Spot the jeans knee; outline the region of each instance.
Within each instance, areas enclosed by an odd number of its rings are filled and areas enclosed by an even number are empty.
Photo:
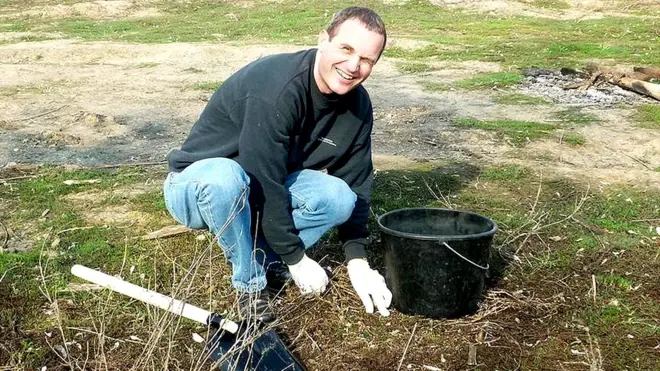
[[[247,184],[238,182],[214,181],[202,183],[197,198],[200,203],[224,204],[233,205],[233,208],[243,208],[240,206],[245,204],[249,194],[249,189]]]
[[[337,212],[338,224],[347,221],[351,216],[356,204],[357,198],[356,194],[352,191],[347,184],[345,187],[345,192],[342,193],[342,197],[338,199],[339,201],[338,210]]]
[[[193,179],[198,182],[201,186],[203,194],[199,196],[213,196],[217,195],[229,199],[235,199],[243,196],[249,187],[249,178],[241,166],[236,162],[230,159],[222,158],[212,158],[199,161],[191,166],[197,166],[198,175]]]
[[[349,219],[353,211],[357,197],[347,184],[342,180],[337,178],[333,178],[333,181],[329,183],[327,187],[320,192],[320,197],[324,198],[324,203],[328,205],[328,211],[332,213],[332,216],[335,220],[335,224],[340,224]]]
[[[242,167],[235,160],[224,158],[211,158],[207,159],[201,160],[190,166],[198,166],[197,171],[201,173],[200,177],[203,182],[212,184],[217,183],[224,184],[240,188],[244,188],[248,186],[250,181],[248,176]]]

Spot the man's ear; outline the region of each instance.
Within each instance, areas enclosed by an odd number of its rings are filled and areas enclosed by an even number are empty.
[[[322,45],[323,44],[329,41],[329,35],[326,30],[322,30],[319,34],[318,41],[318,46],[321,47]]]

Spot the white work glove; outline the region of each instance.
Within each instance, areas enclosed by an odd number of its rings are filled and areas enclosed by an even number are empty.
[[[329,282],[329,281],[326,271],[315,261],[303,254],[303,258],[297,263],[292,265],[288,265],[293,280],[300,289],[302,294],[312,294],[310,293],[320,294],[325,290]]]
[[[373,313],[374,309],[374,304],[381,316],[389,316],[390,312],[387,308],[391,305],[392,294],[386,285],[385,280],[376,270],[371,269],[367,261],[363,259],[357,258],[349,261],[347,265],[348,272],[350,279],[355,291],[360,298],[365,308],[367,313]]]

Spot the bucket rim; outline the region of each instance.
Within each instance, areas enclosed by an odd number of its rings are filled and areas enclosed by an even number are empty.
[[[383,214],[377,218],[377,223],[380,230],[387,233],[398,237],[411,238],[421,240],[443,241],[454,240],[468,240],[480,238],[495,234],[498,229],[497,223],[492,219],[480,214],[470,211],[465,210],[441,208],[427,207],[414,207],[410,208],[401,208],[389,211]],[[416,210],[430,210],[454,212],[473,215],[485,219],[493,224],[490,230],[483,232],[474,234],[460,235],[423,235],[399,231],[387,227],[382,224],[382,219],[394,213],[405,211],[413,211]]]

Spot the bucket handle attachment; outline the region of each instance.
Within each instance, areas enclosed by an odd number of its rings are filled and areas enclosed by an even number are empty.
[[[466,261],[474,266],[484,270],[488,270],[489,268],[489,264],[487,263],[485,267],[478,264],[470,260],[459,253],[450,246],[445,242],[443,240],[442,244],[459,257]]]

